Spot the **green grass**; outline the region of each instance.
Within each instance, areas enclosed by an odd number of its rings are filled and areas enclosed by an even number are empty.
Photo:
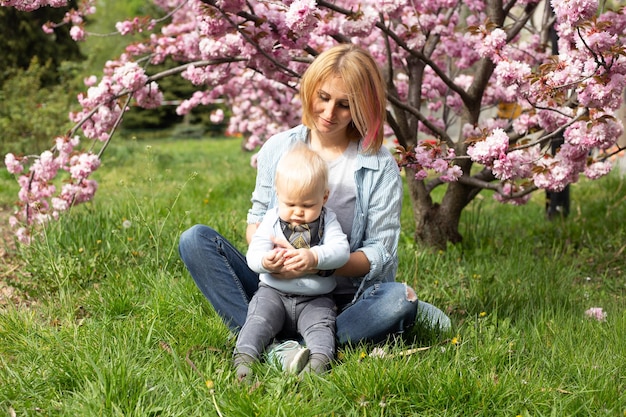
[[[460,227],[465,242],[435,254],[413,244],[410,207],[404,207],[399,279],[412,284],[420,297],[449,312],[455,325],[452,335],[439,335],[419,330],[382,346],[388,356],[371,357],[372,345],[343,348],[330,374],[295,378],[264,364],[257,367],[259,386],[237,385],[230,360],[234,340],[194,284],[179,259],[176,246],[181,232],[195,223],[211,224],[244,250],[245,217],[255,179],[249,153],[242,153],[238,139],[113,142],[97,175],[100,185],[95,201],[81,206],[46,228],[41,239],[13,254],[23,266],[2,278],[22,293],[25,303],[0,307],[0,415],[33,416],[346,416],[626,416],[626,306],[625,253],[626,183],[616,174],[595,182],[582,181],[572,187],[572,213],[566,221],[545,221],[543,208],[544,196],[538,193],[526,207],[497,205],[487,193],[478,198],[465,210]],[[598,306],[608,313],[605,323],[586,318],[585,309]],[[0,176],[3,197],[18,192],[11,177]],[[425,348],[409,355],[400,355],[404,350]]]

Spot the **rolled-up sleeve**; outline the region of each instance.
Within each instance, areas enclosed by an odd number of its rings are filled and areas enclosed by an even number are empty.
[[[247,219],[248,224],[260,223],[264,216],[270,206],[272,195],[274,192],[274,180],[275,166],[271,153],[266,152],[267,150],[263,145],[257,156],[257,171],[255,187],[252,193],[251,200],[252,205],[248,212]]]
[[[398,260],[397,254],[400,231],[400,218],[402,207],[403,190],[401,177],[396,161],[384,147],[379,153],[377,169],[362,169],[360,173],[361,181],[357,181],[357,187],[363,188],[357,191],[361,200],[356,209],[361,212],[355,214],[361,217],[363,239],[358,250],[364,252],[370,263],[370,272],[364,277],[364,281],[393,281],[397,272]]]

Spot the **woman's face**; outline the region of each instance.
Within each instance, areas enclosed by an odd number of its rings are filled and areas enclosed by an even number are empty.
[[[312,105],[315,127],[319,133],[324,134],[344,133],[347,127],[352,120],[348,97],[345,85],[341,77],[335,76],[328,79],[321,84],[313,100]]]

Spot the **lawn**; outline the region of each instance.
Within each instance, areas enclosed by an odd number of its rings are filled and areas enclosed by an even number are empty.
[[[405,199],[398,279],[413,284],[421,298],[449,312],[455,326],[449,335],[420,329],[378,346],[361,345],[342,348],[330,373],[319,376],[292,376],[264,363],[257,367],[258,382],[254,385],[236,384],[230,357],[235,341],[194,284],[177,255],[179,233],[195,223],[211,224],[244,251],[245,217],[255,179],[249,153],[242,152],[240,138],[202,140],[117,141],[112,144],[97,175],[100,185],[95,201],[78,207],[47,227],[31,246],[14,248],[7,237],[2,246],[0,309],[0,415],[17,416],[589,416],[626,416],[626,240],[626,180],[615,173],[594,183],[584,180],[572,187],[572,212],[566,220],[546,221],[544,215],[545,196],[539,193],[524,207],[503,206],[482,193],[464,212],[460,227],[464,242],[437,253],[419,247],[412,240],[411,208]],[[9,202],[17,192],[15,182],[5,171],[0,177],[0,197]],[[592,307],[601,307],[607,316],[602,322],[584,313]]]

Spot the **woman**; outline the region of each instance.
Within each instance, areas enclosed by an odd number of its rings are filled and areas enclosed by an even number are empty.
[[[389,335],[409,329],[418,318],[444,330],[451,326],[448,317],[432,305],[418,301],[415,291],[404,283],[394,282],[398,264],[397,250],[400,231],[400,217],[402,201],[402,183],[396,161],[382,144],[386,101],[384,83],[377,64],[366,50],[351,44],[342,44],[329,49],[317,57],[302,77],[300,92],[303,108],[302,125],[276,135],[267,141],[258,154],[258,169],[255,188],[252,194],[252,206],[248,213],[246,234],[248,243],[267,210],[278,205],[273,183],[277,161],[296,141],[305,142],[326,160],[329,166],[330,192],[327,206],[334,211],[350,243],[351,254],[347,263],[335,271],[308,271],[324,276],[332,273],[339,282],[332,295],[339,309],[336,324],[338,345],[363,341],[380,342]],[[248,268],[245,257],[216,231],[205,225],[195,225],[181,235],[179,249],[181,257],[199,288],[228,326],[236,333],[245,321],[248,303],[258,286],[259,276]],[[297,276],[292,272],[284,271],[272,275],[288,280]]]

